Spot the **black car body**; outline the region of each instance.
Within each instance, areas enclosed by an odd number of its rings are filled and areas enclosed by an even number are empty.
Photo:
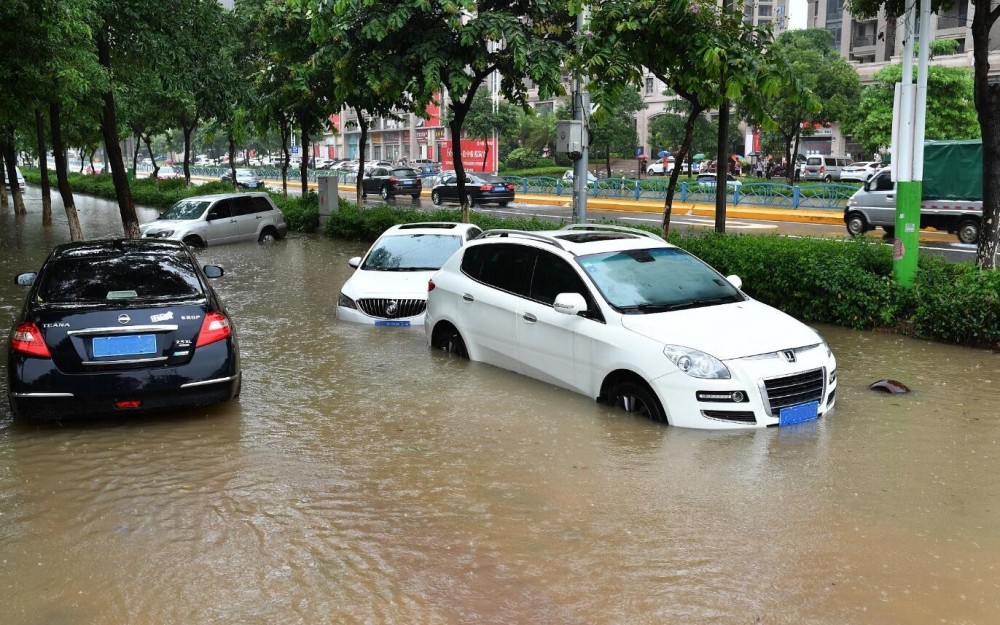
[[[37,273],[20,273],[15,282],[31,287],[21,314],[16,318],[8,343],[8,394],[14,417],[55,419],[198,406],[228,401],[239,395],[241,372],[237,338],[224,306],[206,279],[223,275],[222,268],[211,265],[199,268],[189,248],[179,241],[118,239],[57,245]]]
[[[489,174],[466,174],[465,193],[470,198],[470,204],[479,205],[490,203],[506,206],[515,199],[515,185],[498,176]],[[458,178],[456,174],[452,173],[448,175],[442,175],[441,179],[432,189],[431,199],[434,204],[439,205],[444,202],[460,203],[458,187]]]
[[[409,195],[414,199],[418,199],[422,190],[422,180],[418,171],[409,167],[394,167],[376,166],[367,170],[362,180],[363,194],[378,194],[383,200],[387,200],[398,195]]]
[[[236,187],[244,189],[255,189],[264,187],[264,181],[252,169],[235,169],[236,183]],[[220,177],[220,182],[233,183],[233,171],[228,171]]]

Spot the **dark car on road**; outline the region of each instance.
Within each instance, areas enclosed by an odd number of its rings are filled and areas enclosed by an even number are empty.
[[[398,167],[374,166],[366,171],[362,181],[364,195],[377,194],[384,200],[388,200],[398,195],[409,195],[415,200],[419,199],[422,189],[422,181],[418,171],[409,167]]]
[[[15,278],[17,284],[30,287],[25,304],[10,333],[7,350],[9,403],[15,418],[55,419],[143,412],[221,403],[238,397],[242,380],[237,339],[226,308],[207,281],[223,275],[222,267],[210,265],[199,268],[189,247],[179,241],[119,239],[61,244],[54,249],[37,272],[22,273]]]
[[[470,205],[481,205],[489,203],[494,203],[500,206],[506,206],[515,200],[515,185],[498,176],[490,174],[466,174],[466,181],[464,189]],[[431,199],[434,204],[439,205],[445,202],[460,203],[458,187],[458,178],[456,174],[452,173],[448,175],[442,175],[438,182],[432,189]]]
[[[264,184],[264,180],[257,175],[256,172],[250,169],[235,169],[236,182],[235,183],[238,188],[247,189],[263,188]],[[232,171],[228,171],[219,178],[221,182],[233,183]]]

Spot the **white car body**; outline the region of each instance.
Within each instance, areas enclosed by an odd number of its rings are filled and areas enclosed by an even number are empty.
[[[697,259],[650,234],[627,235],[622,228],[592,225],[535,233],[488,231],[450,258],[429,284],[425,330],[428,344],[615,404],[618,397],[629,411],[629,400],[616,389],[640,386],[653,393],[661,408],[660,415],[672,425],[708,429],[728,429],[789,425],[828,414],[835,404],[836,360],[819,333],[790,316],[743,294],[737,276],[725,278]],[[647,256],[669,267],[687,267],[701,282],[681,282],[688,274],[663,288],[666,292],[705,291],[726,293],[724,304],[712,299],[693,307],[667,311],[660,306],[647,310],[612,305],[599,285],[618,296],[645,291],[647,284],[616,280],[599,263],[656,264],[643,259]],[[514,267],[526,247],[535,254],[521,279],[530,291],[538,280],[558,288],[556,265],[585,293],[559,292],[550,304],[519,292],[516,281],[499,288],[488,281],[506,279],[497,268],[504,253],[503,265]],[[690,363],[714,363],[713,376],[696,377],[682,369]],[[482,267],[481,280],[470,277],[463,268],[466,255],[471,268]],[[802,392],[782,401],[782,389]],[[472,252],[482,246],[507,246],[491,250]],[[547,266],[539,278],[538,267]]]
[[[287,232],[287,226],[280,211],[266,193],[232,193],[190,197],[177,202],[157,219],[140,225],[143,238],[165,238],[183,241],[193,247],[204,247],[246,241],[266,241],[284,238]]]
[[[476,225],[445,222],[428,222],[397,225],[387,229],[362,257],[351,258],[348,262],[356,270],[341,289],[336,310],[337,319],[378,326],[401,326],[422,325],[424,321],[428,280],[452,253],[480,234],[481,230]]]
[[[661,158],[649,164],[647,167],[646,173],[651,176],[658,175],[666,175],[672,173],[675,166],[675,161],[671,158],[667,166],[665,167]]]
[[[19,189],[23,194],[26,190],[26,182],[24,177],[19,167],[15,166],[15,171],[16,179]],[[2,171],[2,180],[10,189],[11,185],[7,181],[6,174],[7,176],[7,171],[6,166],[0,167],[0,171]]]
[[[841,181],[850,181],[865,182],[880,169],[881,165],[877,162],[855,162],[843,169],[840,177]]]
[[[575,174],[573,170],[566,170],[562,176],[562,180],[564,184],[572,184],[575,178]],[[598,180],[596,176],[592,173],[588,171],[587,178],[588,184],[593,184]]]

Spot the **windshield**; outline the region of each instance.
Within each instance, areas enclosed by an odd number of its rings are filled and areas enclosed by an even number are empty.
[[[582,256],[576,260],[587,273],[608,302],[619,311],[625,313],[649,313],[744,301],[742,294],[720,274],[702,261],[678,248],[654,248],[605,253]]]
[[[57,259],[46,266],[37,291],[37,300],[52,303],[92,304],[113,301],[127,303],[131,300],[150,300],[187,299],[203,296],[203,291],[194,267],[184,253],[168,255],[129,254],[99,257],[68,257]]]
[[[200,218],[210,204],[208,201],[200,200],[181,200],[165,211],[160,217],[161,219],[182,220],[190,220]]]
[[[452,235],[419,234],[410,234],[403,236],[392,236],[381,239],[367,256],[360,269],[376,271],[406,271],[437,270],[462,244],[462,237]]]
[[[392,170],[391,175],[397,177],[405,178],[406,177],[419,177],[419,173],[415,170],[410,168],[398,168]]]

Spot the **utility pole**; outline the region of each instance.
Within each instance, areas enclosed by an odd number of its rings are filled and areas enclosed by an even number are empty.
[[[585,79],[580,73],[574,77],[573,94],[573,119],[581,123],[583,132],[581,148],[579,154],[574,163],[573,206],[573,223],[587,223],[587,197],[589,149],[589,133],[587,122],[590,113],[589,96],[586,92]],[[577,32],[578,36],[583,33],[585,20],[586,7],[583,7],[577,17]]]

